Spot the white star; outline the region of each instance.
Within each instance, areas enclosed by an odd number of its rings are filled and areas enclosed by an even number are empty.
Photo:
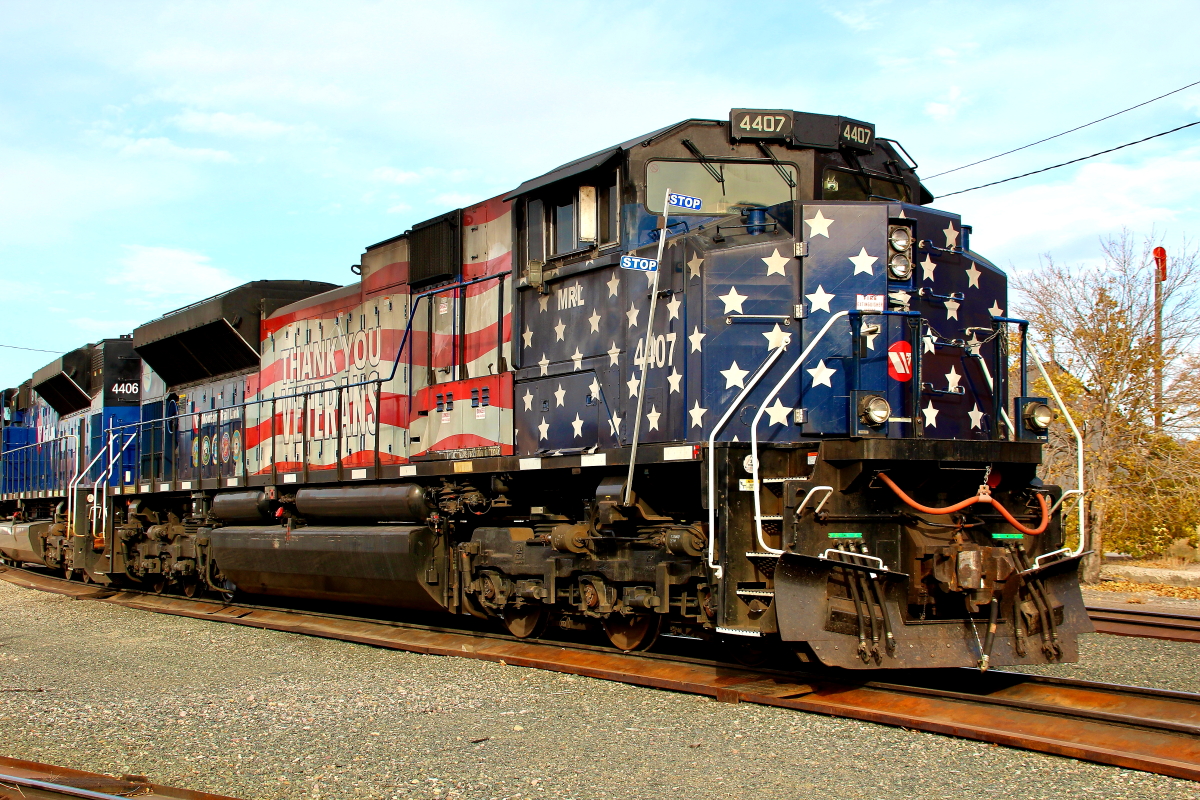
[[[923,337],[924,346],[923,351],[925,353],[936,353],[936,339],[932,333],[927,332]]]
[[[978,341],[977,332],[972,330],[969,335],[966,343],[968,352],[973,355],[978,355],[980,351],[980,347],[981,343]]]
[[[934,272],[937,266],[927,254],[924,259],[920,264],[923,271],[923,280],[934,281]]]
[[[676,369],[672,367],[671,375],[666,376],[669,384],[669,393],[675,393],[680,392],[680,383],[682,375],[678,373]]]
[[[764,409],[770,419],[770,425],[781,424],[787,427],[789,424],[788,419],[794,409],[783,405],[780,399],[776,397],[774,405],[768,406]]]
[[[609,366],[615,366],[619,364],[619,356],[621,351],[617,348],[614,341],[610,349],[606,353],[610,360]]]
[[[543,357],[538,363],[540,370],[540,376],[544,376],[548,374],[548,366],[550,362],[543,352]]]
[[[689,278],[696,278],[700,276],[700,268],[705,260],[696,253],[691,260],[686,263],[689,268]]]
[[[522,336],[524,344],[523,343],[523,348],[527,348],[531,347],[533,332],[527,327]]]
[[[638,323],[637,318],[639,314],[639,309],[632,302],[630,309],[626,314],[628,319],[628,327],[636,327]]]
[[[993,302],[993,306],[989,308],[989,313],[994,317],[1003,317],[1004,311],[998,304],[998,300]]]
[[[588,388],[590,395],[594,398],[599,398],[600,394],[600,386],[596,378],[594,376],[592,381]]]
[[[822,359],[818,363],[817,367],[806,371],[812,376],[813,380],[812,386],[814,387],[823,385],[832,388],[831,377],[836,373],[836,369],[827,367]]]
[[[829,237],[828,231],[830,225],[836,220],[824,218],[820,209],[818,209],[814,218],[805,220],[806,224],[810,225],[810,238],[820,235],[828,239]]]
[[[787,257],[780,255],[778,248],[775,248],[772,256],[761,258],[767,266],[767,276],[775,274],[786,276],[784,267],[791,259]]]
[[[725,306],[724,314],[729,314],[736,310],[739,314],[744,313],[742,305],[748,296],[738,294],[735,287],[731,286],[729,293],[724,296],[718,296]]]
[[[583,421],[577,412],[575,419],[571,423],[573,430],[573,438],[582,438],[582,433]]]
[[[898,218],[904,219],[908,219],[904,213],[903,209],[901,209],[898,215]]]
[[[650,412],[645,415],[649,424],[648,431],[659,430],[658,424],[661,413],[656,411],[656,406],[652,404],[652,407]]]
[[[971,422],[971,429],[981,429],[982,425],[982,419],[985,415],[985,413],[979,409],[977,401],[974,405],[973,410],[968,412]]]
[[[556,341],[560,341],[564,340],[564,335],[566,326],[560,318],[557,325],[554,328],[556,335]]]
[[[656,270],[645,273],[648,281],[648,287],[654,287],[658,273],[658,271]]]
[[[869,275],[873,275],[873,265],[878,259],[878,257],[869,256],[866,251],[865,246],[860,249],[860,253],[856,256],[848,258],[854,265],[854,274],[864,273]]]
[[[609,291],[609,297],[616,297],[618,292],[619,284],[619,276],[615,271],[611,279],[611,280],[606,283]]]
[[[522,398],[524,405],[524,411],[532,411],[532,406],[533,396],[529,390],[527,389],[525,394]]]
[[[559,382],[557,390],[553,393],[556,400],[556,407],[563,407],[565,404],[565,398],[566,390],[564,390],[561,383]]]
[[[973,261],[970,268],[966,270],[966,274],[969,280],[969,287],[979,288],[979,278],[982,273],[977,268]]]
[[[546,421],[545,417],[543,415],[541,423],[537,427],[539,431],[539,441],[548,439],[548,431],[549,425]]]
[[[571,357],[574,363],[573,371],[577,371],[581,370],[582,364],[582,360],[583,356],[578,347],[577,347],[574,353]]]
[[[816,292],[804,296],[811,302],[810,312],[814,312],[822,310],[828,313],[831,312],[829,303],[837,295],[826,293],[822,285],[818,284]]]
[[[878,325],[868,325],[863,327],[863,335],[866,341],[868,350],[875,350],[875,341],[880,334],[881,327]]]
[[[698,326],[694,326],[694,331],[688,338],[691,345],[691,350],[688,352],[699,352],[702,350],[701,343],[706,334],[698,331]]]
[[[948,391],[952,392],[956,392],[959,390],[959,386],[962,376],[957,373],[955,367],[952,365],[949,373],[947,373],[946,377],[948,385]]]
[[[959,231],[955,229],[952,220],[944,231],[946,238],[946,248],[952,248],[956,247],[959,236]]]
[[[611,419],[609,420],[610,430],[610,434],[615,437],[619,435],[619,430],[622,419],[619,415],[613,414]]]
[[[749,372],[739,368],[735,359],[728,370],[720,371],[720,374],[726,378],[726,389],[735,387],[744,388],[744,379]]]
[[[960,302],[952,299],[946,299],[945,304],[947,315],[947,320],[952,319],[958,319],[958,310],[960,306]]]
[[[777,322],[771,331],[761,334],[767,339],[768,351],[786,347],[791,341],[792,336],[790,332],[783,331]]]
[[[666,305],[669,313],[668,320],[675,319],[679,319],[679,309],[681,305],[681,300],[677,297],[673,297]]]
[[[539,304],[539,311],[544,312],[547,310],[549,298],[548,294],[539,296],[538,300]]]
[[[910,293],[903,291],[894,291],[889,293],[888,297],[896,306],[900,307],[905,311],[909,310],[909,305],[911,300]]]
[[[599,332],[599,323],[602,318],[594,308],[592,316],[589,318],[590,328],[590,332],[597,333]]]
[[[932,404],[932,399],[927,403],[927,407],[920,410],[924,417],[924,422],[927,427],[936,427],[936,418],[939,412],[938,409],[935,409]]]
[[[630,398],[631,397],[636,397],[638,393],[640,384],[640,380],[635,377],[631,377],[627,383]]]
[[[693,408],[688,411],[691,419],[691,427],[702,427],[703,423],[703,416],[707,410],[699,406],[698,400],[696,400]]]

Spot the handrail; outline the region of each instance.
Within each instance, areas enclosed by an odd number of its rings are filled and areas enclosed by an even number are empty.
[[[84,469],[78,472],[68,486],[67,533],[69,539],[74,535],[74,510],[77,505],[76,497],[78,486],[86,475],[99,460],[105,454],[106,450],[100,450]]]
[[[844,310],[832,315],[772,390],[763,400],[751,424],[751,464],[754,489],[755,527],[757,543],[765,549],[761,552],[770,552],[777,555],[782,554],[783,550],[776,550],[767,546],[764,541],[762,529],[761,500],[758,489],[759,485],[759,473],[757,427],[769,403],[792,377],[810,354],[815,345],[819,342],[837,320],[848,315],[850,311]],[[777,352],[782,353],[782,346]]]
[[[74,471],[68,477],[66,474],[53,476],[57,478],[64,478],[68,482],[73,479],[78,470],[78,465],[81,455],[79,451],[79,437],[75,434],[65,434],[54,438],[9,449],[0,453],[0,487],[4,486],[5,482],[11,480],[24,480],[21,476],[13,477],[9,470],[13,462],[24,460],[19,457],[15,459],[11,457],[27,450],[51,448],[54,452],[49,458],[61,462],[63,456],[67,456],[73,453],[75,457]],[[67,448],[64,443],[73,442],[74,448]],[[42,486],[42,488],[52,491],[57,487]]]
[[[93,522],[92,534],[95,539],[96,509],[100,508],[100,529],[103,536],[106,529],[108,513],[108,503],[106,498],[109,480],[116,465],[120,463],[125,450],[137,439],[136,434],[131,434],[115,455],[111,457],[107,467],[93,486],[93,501],[92,512],[90,516]],[[110,429],[109,436],[109,443],[106,450],[110,455],[115,440]]]
[[[1081,434],[1072,416],[1044,366],[1041,354],[1033,343],[1029,341],[1028,346],[1035,356],[1035,362],[1052,395],[1065,417],[1076,441],[1077,488],[1063,494],[1056,506],[1060,505],[1069,494],[1079,494],[1079,500],[1077,506],[1079,533],[1079,542],[1077,547],[1072,553],[1072,558],[1081,555],[1086,548],[1086,511],[1083,499],[1085,490],[1084,448]]]
[[[748,383],[726,410],[724,414],[711,430],[708,445],[708,505],[709,509],[708,528],[708,541],[706,562],[716,578],[721,579],[723,568],[714,561],[716,532],[715,517],[715,459],[714,448],[716,436],[750,393],[783,353],[783,347],[775,349],[760,366]]]

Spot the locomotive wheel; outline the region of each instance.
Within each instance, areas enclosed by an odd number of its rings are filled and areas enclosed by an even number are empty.
[[[190,598],[195,597],[198,593],[200,585],[197,581],[188,581],[183,585],[182,590],[184,595]]]
[[[519,608],[506,608],[503,613],[502,621],[509,633],[518,638],[526,638],[540,634],[544,628],[548,617],[547,609],[533,605],[526,605]]]
[[[167,587],[168,582],[166,578],[161,578],[153,583],[151,587],[154,593],[159,594],[163,594]]]
[[[83,584],[90,584],[94,583],[94,581],[90,574],[85,570],[81,574]]]
[[[612,614],[602,620],[602,625],[607,638],[614,647],[624,651],[647,650],[656,640],[660,629],[660,617],[656,614],[639,614],[626,616],[617,614]]]
[[[64,578],[68,581],[74,581],[74,570],[69,566],[64,566],[63,568]]]

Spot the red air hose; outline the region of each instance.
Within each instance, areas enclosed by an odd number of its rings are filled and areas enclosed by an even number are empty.
[[[1038,527],[1033,529],[1025,527],[1014,518],[1003,505],[987,494],[981,494],[953,505],[941,508],[929,507],[916,502],[910,497],[893,481],[885,473],[881,472],[877,475],[897,496],[909,506],[920,513],[939,515],[951,514],[981,502],[992,504],[1011,526],[1025,535],[1041,535],[1049,524],[1049,508],[1044,497],[1040,492],[1036,495],[1041,511],[1041,521]]]

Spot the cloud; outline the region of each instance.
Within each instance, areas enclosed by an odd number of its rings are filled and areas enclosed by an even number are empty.
[[[420,181],[424,175],[417,172],[401,170],[393,167],[381,167],[373,170],[372,177],[376,180],[404,185],[405,184],[411,184]]]
[[[181,130],[192,133],[204,133],[227,137],[257,140],[265,140],[285,138],[294,139],[312,139],[321,138],[318,127],[312,124],[292,125],[268,120],[251,113],[235,113],[221,112],[207,113],[189,109],[171,118],[170,122]]]
[[[865,32],[879,27],[884,20],[884,15],[878,10],[880,6],[886,4],[889,0],[866,0],[858,3],[843,3],[835,5],[825,5],[824,10],[846,26],[857,32]]]
[[[443,206],[447,208],[464,208],[477,202],[482,198],[478,195],[472,195],[461,193],[448,192],[440,194],[434,197],[432,201],[435,205]]]
[[[164,137],[142,138],[135,138],[120,136],[111,136],[104,139],[105,146],[118,150],[122,156],[135,157],[142,156],[161,159],[221,163],[234,163],[238,160],[229,152],[215,149],[182,147],[173,143],[170,139]]]
[[[400,203],[392,206],[387,209],[387,213],[391,214],[396,213],[403,213],[412,210],[412,206],[404,203]]]
[[[960,88],[952,85],[948,90],[946,96],[947,102],[938,102],[932,101],[925,104],[925,112],[936,121],[940,123],[948,122],[956,116],[959,109],[963,104],[960,100],[962,96]]]
[[[211,264],[208,256],[187,250],[137,245],[124,245],[127,254],[119,260],[120,270],[105,280],[108,284],[136,289],[139,295],[151,300],[193,301],[214,295],[239,285],[242,281],[232,274]]]

